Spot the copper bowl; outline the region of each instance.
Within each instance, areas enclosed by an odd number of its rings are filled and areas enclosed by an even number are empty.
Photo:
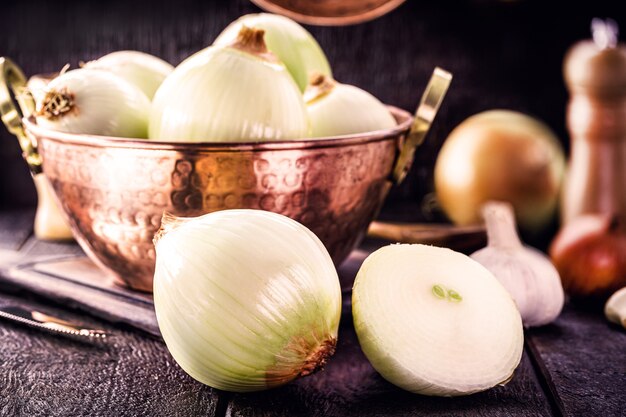
[[[36,170],[41,166],[69,220],[75,238],[90,258],[113,276],[116,282],[141,291],[152,291],[155,257],[152,239],[159,227],[164,212],[187,217],[230,208],[264,209],[286,215],[309,227],[324,243],[336,264],[340,263],[360,241],[382,205],[391,185],[401,180],[410,165],[416,142],[425,133],[434,113],[416,119],[416,124],[408,112],[389,107],[399,124],[393,129],[325,139],[256,143],[177,143],[72,134],[41,128],[32,117],[22,119],[23,129],[21,141],[30,145],[30,166]],[[17,67],[12,67],[13,73],[4,73],[9,87]],[[418,134],[410,135],[412,124]],[[429,86],[432,97],[438,92]]]

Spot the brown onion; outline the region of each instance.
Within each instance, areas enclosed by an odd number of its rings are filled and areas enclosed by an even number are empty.
[[[602,297],[607,296],[622,287],[626,286],[626,233],[624,221],[615,216],[603,215],[584,215],[573,220],[560,231],[550,247],[550,255],[561,277],[564,288],[571,296],[595,296]]]
[[[454,129],[442,147],[435,166],[435,188],[439,203],[451,220],[456,224],[465,225],[481,222],[480,208],[488,200],[508,201],[513,205],[518,223],[522,229],[529,231],[539,231],[549,223],[555,214],[565,163],[562,147],[553,132],[544,123],[518,112],[503,110],[492,110],[475,115],[467,119]]]

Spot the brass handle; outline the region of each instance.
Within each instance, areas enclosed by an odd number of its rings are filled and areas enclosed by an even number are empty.
[[[449,87],[452,79],[452,74],[438,67],[436,67],[423,94],[415,114],[414,120],[407,138],[404,143],[399,155],[392,174],[393,181],[397,184],[403,181],[410,168],[414,158],[416,148],[423,142],[438,111]]]
[[[22,122],[23,117],[31,114],[34,109],[32,98],[27,96],[26,91],[26,78],[20,68],[8,58],[0,57],[0,115],[2,120],[9,132],[16,136],[21,147],[23,156],[30,168],[33,175],[41,173],[41,158],[36,149],[36,143],[28,137],[24,129]],[[16,106],[15,101],[19,104]]]

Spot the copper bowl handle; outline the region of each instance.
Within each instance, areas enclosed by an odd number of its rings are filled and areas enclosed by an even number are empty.
[[[2,121],[5,125],[9,132],[16,136],[22,150],[22,154],[34,176],[42,172],[41,166],[42,162],[35,143],[26,135],[22,121],[23,117],[32,114],[34,110],[34,102],[25,89],[27,81],[21,69],[11,60],[4,57],[0,57],[0,113]],[[15,101],[19,104],[16,106]]]
[[[438,67],[436,67],[422,96],[419,104],[416,110],[414,120],[407,138],[403,145],[392,173],[392,179],[395,184],[401,183],[406,176],[412,164],[414,157],[416,148],[422,144],[439,109],[448,89],[452,79],[452,74]]]

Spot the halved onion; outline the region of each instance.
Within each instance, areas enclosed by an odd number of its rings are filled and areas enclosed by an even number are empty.
[[[521,359],[523,347],[523,330],[520,315],[510,295],[491,273],[479,264],[463,254],[447,249],[421,245],[397,244],[379,249],[367,258],[358,273],[353,290],[353,308],[354,324],[362,349],[376,370],[388,381],[408,391],[427,395],[450,396],[466,395],[487,389],[510,380]]]

